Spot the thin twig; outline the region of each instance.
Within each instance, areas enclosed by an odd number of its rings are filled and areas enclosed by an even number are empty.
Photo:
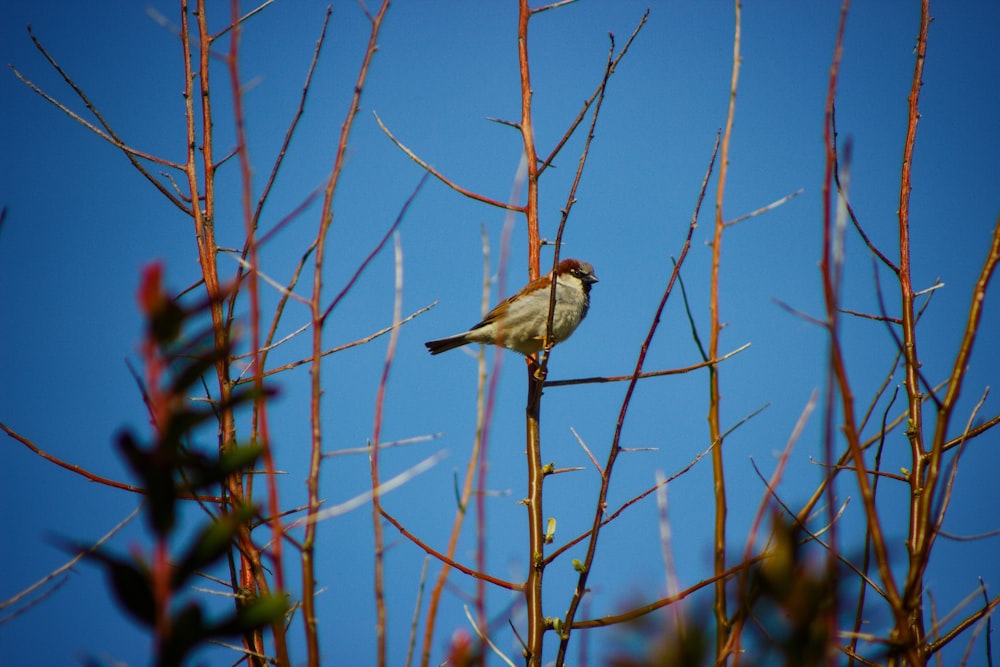
[[[381,512],[382,517],[388,521],[405,537],[428,554],[451,567],[472,577],[482,579],[501,588],[514,591],[523,590],[523,585],[503,580],[467,567],[432,548],[409,531],[394,517],[383,508]]]
[[[442,174],[416,155],[412,150],[407,147],[394,136],[385,125],[377,113],[373,111],[376,122],[390,140],[412,160],[422,167],[428,174],[433,176],[452,189],[468,198],[500,208],[516,211],[524,211],[524,206],[507,203],[478,194],[460,186],[456,183]]]
[[[490,648],[496,655],[500,657],[502,661],[510,667],[514,667],[514,663],[505,655],[500,650],[489,638],[474,620],[467,605],[463,607],[468,620],[473,627],[476,633]]]
[[[227,33],[240,26],[248,19],[264,9],[277,0],[265,0],[262,4],[251,10],[240,17],[225,28],[210,37],[210,41],[214,41]]]
[[[602,81],[591,95],[583,104],[581,109],[548,156],[538,167],[538,176],[551,166],[554,159],[573,135],[579,125],[584,119],[589,108],[601,94],[606,84],[606,78],[602,77]],[[622,59],[628,51],[632,43],[648,19],[649,13],[648,8],[617,56],[611,63],[610,71],[613,73]],[[533,9],[535,13],[542,11],[547,8]]]
[[[360,274],[360,269],[337,298],[324,310],[322,305],[324,269],[329,231],[333,221],[333,201],[345,163],[349,137],[359,110],[361,97],[371,63],[377,50],[377,42],[383,21],[389,7],[389,0],[382,0],[378,13],[372,20],[367,44],[353,89],[350,105],[342,123],[330,175],[327,180],[315,238],[310,312],[312,328],[312,342],[309,418],[311,436],[306,483],[309,504],[308,517],[312,520],[307,524],[301,552],[302,574],[302,603],[309,667],[318,667],[320,659],[319,639],[315,601],[316,575],[315,567],[316,517],[319,513],[320,499],[320,469],[323,458],[322,446],[323,420],[321,403],[323,394],[322,379],[323,331],[327,316]],[[400,220],[401,216],[389,231],[393,231]],[[379,246],[388,239],[388,234]]]
[[[726,227],[732,226],[738,223],[757,216],[761,215],[778,207],[793,199],[805,191],[801,188],[769,204],[729,221],[726,221],[722,224]]]
[[[746,343],[738,348],[716,359],[703,361],[689,366],[673,369],[643,372],[637,377],[641,379],[673,375],[684,374],[702,368],[714,366],[744,351],[750,347],[752,343]],[[624,375],[622,376],[598,376],[565,380],[547,380],[544,386],[549,387],[628,381],[632,379],[633,375]]]
[[[323,350],[319,353],[320,358],[364,344],[393,331],[396,327],[406,323],[436,306],[437,301],[419,309],[400,321],[397,325],[390,325],[364,337],[335,347]],[[312,357],[298,360],[264,371],[265,377],[286,371],[311,362]],[[269,347],[268,350],[286,341],[287,338]],[[250,380],[240,380],[241,384]],[[307,327],[311,325],[303,325]]]
[[[7,599],[0,602],[0,611],[18,602],[38,589],[70,569],[83,558],[98,549],[133,519],[138,515],[142,508],[141,504],[103,536],[96,541],[89,549],[80,552],[68,561],[31,585]],[[0,618],[0,625],[11,617]]]
[[[81,466],[69,463],[43,450],[28,438],[16,432],[5,424],[0,421],[0,429],[42,458],[60,467],[82,476],[90,481],[117,489],[145,495],[149,492],[144,488],[100,476],[87,470]],[[225,499],[219,496],[193,495],[189,493],[181,493],[178,498],[188,500],[198,500],[211,503],[223,503]]]
[[[556,661],[558,666],[564,663],[568,646],[569,630],[574,627],[574,617],[587,590],[587,582],[596,552],[599,535],[604,522],[605,509],[612,470],[620,451],[620,439],[626,417],[650,344],[659,327],[660,321],[678,274],[687,255],[710,174],[714,165],[719,144],[717,140],[680,253],[654,314],[648,330],[638,352],[633,375],[621,404],[609,453],[596,503],[585,556],[570,604],[562,623],[566,633],[561,637]]]
[[[597,470],[601,478],[605,479],[605,472],[586,444],[573,427],[569,427],[577,441],[583,449],[590,460]]]

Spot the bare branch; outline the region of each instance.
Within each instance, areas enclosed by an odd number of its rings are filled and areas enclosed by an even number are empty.
[[[507,203],[478,194],[462,187],[446,177],[417,156],[414,152],[401,143],[388,129],[381,120],[377,113],[373,111],[374,116],[379,126],[392,142],[424,169],[443,183],[457,192],[467,197],[496,207],[514,211],[524,211],[524,207]]]

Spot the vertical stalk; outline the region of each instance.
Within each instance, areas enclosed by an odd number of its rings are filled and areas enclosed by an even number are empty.
[[[865,459],[855,412],[854,396],[847,374],[846,364],[837,328],[838,298],[836,273],[840,273],[836,264],[832,202],[836,155],[833,133],[833,115],[847,12],[851,1],[843,0],[835,50],[829,78],[824,127],[824,141],[826,160],[823,189],[823,248],[821,264],[821,273],[826,311],[826,323],[830,338],[829,364],[839,392],[842,415],[842,431],[848,444],[864,509],[868,531],[885,592],[886,599],[894,618],[895,628],[892,641],[914,666],[923,664],[908,629],[902,601],[891,567],[886,540],[875,501],[875,497]]]
[[[241,29],[238,0],[231,0],[231,24],[229,53],[227,59],[229,70],[241,181],[241,206],[244,220],[245,246],[249,263],[253,269],[246,275],[250,311],[249,316],[253,357],[255,395],[252,433],[255,443],[262,447],[267,479],[266,485],[272,533],[271,564],[276,588],[281,595],[286,590],[282,554],[283,534],[273,455],[269,435],[267,399],[264,393],[261,333],[260,282],[257,269],[259,265],[255,218],[251,202],[252,190],[252,176],[239,71],[239,53]],[[249,526],[241,525],[237,539],[241,546],[241,556],[250,567],[248,573],[256,579],[258,594],[270,590],[260,559],[260,552],[254,547]],[[279,665],[289,665],[283,620],[278,619],[271,626],[276,658]],[[253,640],[259,649],[263,649],[263,636],[259,631]],[[251,484],[243,488],[247,501],[251,500],[253,489]],[[242,486],[241,473],[237,472],[232,475]],[[231,317],[223,325],[228,336]],[[251,664],[259,662],[259,658],[251,657]],[[218,304],[221,317],[223,303]]]
[[[527,638],[529,667],[539,667],[542,663],[542,653],[545,625],[542,603],[542,588],[544,568],[544,537],[542,495],[544,476],[540,451],[540,406],[543,383],[528,370],[528,396],[526,412],[526,435],[528,466],[528,500],[530,561],[525,589],[525,596],[528,613],[528,627]]]
[[[542,505],[543,475],[540,448],[540,404],[544,378],[534,374],[535,364],[528,361],[528,393],[526,409],[526,445],[528,478],[529,565],[525,593],[528,620],[527,647],[529,667],[540,667],[545,628],[542,601],[542,585],[544,569],[544,535]],[[534,141],[531,112],[532,95],[528,54],[528,24],[531,14],[528,0],[519,0],[518,51],[522,107],[520,127],[524,145],[524,156],[527,168],[527,198],[525,210],[528,231],[529,279],[536,279],[540,274],[540,238],[538,226],[538,163]]]
[[[211,106],[209,68],[211,53],[211,37],[207,22],[207,10],[204,0],[197,0],[198,61],[196,70],[193,62],[187,0],[181,0],[181,36],[185,74],[184,88],[187,150],[185,169],[188,184],[200,266],[209,301],[216,349],[228,349],[229,332],[223,313],[223,291],[220,285],[216,260],[216,243],[214,233],[214,178],[216,167],[213,156],[213,120]],[[233,581],[234,591],[255,590],[254,568],[247,556],[254,548],[246,531],[236,536],[240,546],[238,581]],[[226,407],[230,402],[233,388],[228,359],[221,355],[215,365],[219,392],[218,403]],[[231,408],[222,407],[219,414],[219,446],[224,452],[235,443],[236,435],[235,419]],[[202,188],[199,183],[197,151],[197,130],[193,83],[196,77],[199,83],[200,108]],[[243,480],[239,473],[228,478],[226,493],[237,502],[244,502]],[[243,637],[244,646],[251,654],[264,654],[260,633],[248,634]],[[243,599],[237,596],[235,604],[240,605]]]
[[[911,500],[909,535],[907,545],[910,561],[903,598],[911,629],[917,639],[923,636],[922,582],[932,543],[932,509],[936,494],[934,492],[940,468],[940,450],[929,452],[925,449],[923,435],[922,403],[923,397],[920,387],[919,370],[914,311],[914,297],[911,279],[909,211],[913,152],[919,115],[919,99],[930,18],[928,0],[922,0],[914,73],[908,100],[908,122],[902,162],[898,217],[900,257],[898,278],[900,288],[903,344],[902,352],[905,366],[904,386],[906,390],[908,421],[906,433],[911,445],[912,472],[910,476]]]
[[[485,546],[484,542],[485,524],[485,472],[487,459],[484,448],[496,393],[496,379],[499,375],[499,368],[503,355],[495,355],[488,397],[486,391],[487,374],[485,353],[481,349],[478,355],[477,406],[475,433],[456,512],[445,554],[449,559],[453,558],[472,494],[474,481],[476,485],[477,521],[477,571],[485,572]],[[442,593],[452,567],[444,563],[430,595],[424,632],[420,663],[421,667],[429,667],[431,647],[438,618],[438,610]],[[490,274],[489,249],[484,229],[483,235],[484,269],[481,312],[484,316],[489,311],[490,299]],[[485,601],[485,591],[481,592],[477,583],[477,607]],[[477,614],[482,627],[488,627],[483,619],[485,615],[477,608]]]
[[[372,490],[372,512],[374,547],[374,591],[376,612],[377,666],[382,667],[386,666],[386,639],[387,617],[385,603],[384,576],[384,540],[381,514],[380,465],[381,434],[387,385],[397,345],[402,307],[403,275],[402,266],[402,253],[398,233],[394,235],[395,256],[395,295],[393,315],[393,328],[390,336],[381,378],[377,392],[372,439],[370,446],[370,467]]]
[[[315,592],[316,588],[315,565],[316,515],[320,509],[319,482],[322,453],[321,403],[322,393],[321,379],[322,339],[324,324],[332,306],[325,309],[322,302],[323,272],[329,231],[333,220],[333,198],[344,164],[348,138],[360,105],[360,100],[370,64],[377,48],[377,38],[390,2],[383,0],[378,12],[370,16],[371,28],[367,48],[359,71],[350,105],[342,125],[331,172],[326,184],[317,234],[314,240],[315,248],[312,291],[310,302],[312,337],[312,348],[310,366],[310,417],[311,435],[309,472],[307,478],[307,505],[305,533],[302,544],[302,606],[309,667],[318,667],[320,663],[318,632],[315,605]]]
[[[532,13],[527,0],[519,0],[518,51],[522,106],[520,128],[523,139],[525,156],[527,167],[527,198],[525,210],[528,232],[529,270],[529,278],[533,280],[540,275],[540,236],[538,226],[538,161],[534,142],[531,112],[532,92],[531,86],[528,53],[528,22]]]
[[[729,162],[728,153],[734,118],[737,86],[741,59],[740,52],[741,28],[741,0],[735,0],[734,7],[735,28],[733,42],[733,62],[728,112],[720,150],[720,166],[715,209],[715,222],[712,246],[709,359],[718,358],[719,336],[721,329],[719,313],[719,278],[722,235],[724,227],[723,208],[724,195]],[[714,365],[709,368],[709,383],[710,401],[708,418],[712,453],[713,483],[715,507],[713,559],[713,572],[718,577],[726,568],[726,531],[727,509],[720,407],[721,395],[719,389],[718,368]],[[714,614],[716,622],[716,659],[726,663],[723,654],[727,644],[730,625],[727,608],[725,580],[720,577],[714,588]]]

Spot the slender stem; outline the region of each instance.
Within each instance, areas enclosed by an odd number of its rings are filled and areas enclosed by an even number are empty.
[[[933,541],[932,514],[937,477],[940,471],[941,452],[929,453],[925,447],[918,356],[911,275],[909,201],[912,188],[911,179],[913,153],[919,116],[919,100],[930,20],[929,11],[929,0],[922,0],[914,71],[908,102],[908,120],[902,162],[898,217],[900,254],[898,280],[900,289],[903,345],[902,350],[905,370],[904,385],[906,390],[908,419],[906,434],[910,441],[912,470],[910,478],[911,490],[910,520],[907,547],[910,559],[903,596],[907,621],[917,646],[922,643],[924,623],[922,605],[923,577]]]
[[[330,309],[324,309],[322,302],[323,275],[328,236],[333,219],[333,198],[344,164],[348,138],[360,105],[360,99],[369,67],[374,56],[381,25],[389,6],[389,0],[383,0],[378,13],[371,17],[371,29],[367,47],[354,88],[354,93],[342,126],[331,173],[327,180],[315,244],[312,292],[310,303],[312,334],[312,352],[310,366],[310,413],[311,435],[309,469],[306,482],[308,498],[307,521],[302,546],[302,604],[307,653],[307,664],[311,667],[318,667],[320,660],[318,630],[315,603],[316,584],[315,575],[315,547],[317,524],[312,519],[320,510],[319,479],[322,455],[321,400],[322,396],[321,373],[323,325]]]
[[[483,480],[487,460],[482,451],[483,442],[488,426],[488,415],[491,411],[495,395],[496,383],[491,380],[488,400],[486,392],[487,369],[484,349],[479,351],[478,358],[477,395],[477,408],[475,434],[452,526],[446,553],[448,558],[453,558],[464,522],[475,481],[477,490],[477,538],[485,532],[485,509],[483,502],[485,488]],[[428,667],[441,596],[452,568],[446,562],[439,573],[429,600],[421,656],[421,667]],[[482,315],[488,313],[490,300],[490,271],[489,250],[485,230],[483,236],[484,270],[482,300]],[[477,547],[477,569],[481,572],[485,570],[484,555],[484,545],[480,543]],[[495,355],[495,364],[499,364],[503,355]],[[479,596],[479,587],[477,583],[477,599]]]
[[[842,412],[842,428],[854,465],[857,482],[862,500],[872,547],[887,599],[895,621],[895,640],[907,654],[907,658],[915,665],[922,664],[917,656],[915,645],[908,638],[907,620],[902,601],[891,567],[886,539],[877,508],[857,424],[853,392],[847,374],[846,364],[837,327],[838,302],[834,240],[834,225],[832,207],[836,161],[836,151],[832,134],[832,118],[849,0],[844,0],[834,55],[830,70],[824,128],[824,139],[826,162],[823,189],[823,251],[821,263],[821,273],[830,342],[829,363],[840,397],[840,408]]]
[[[527,369],[528,388],[526,410],[526,442],[528,477],[528,490],[527,507],[528,511],[529,553],[528,573],[525,585],[525,598],[528,618],[527,643],[527,663],[529,667],[541,667],[545,627],[542,599],[542,585],[544,569],[544,536],[542,502],[543,474],[540,447],[540,407],[544,377],[536,377],[533,371],[534,364],[529,361]],[[518,50],[521,96],[521,117],[520,128],[524,146],[524,155],[527,171],[527,198],[525,208],[528,236],[528,255],[529,279],[536,279],[540,274],[540,236],[538,226],[538,164],[533,132],[532,115],[532,95],[528,51],[528,24],[531,14],[528,0],[519,0],[518,37]]]
[[[268,401],[264,392],[261,332],[260,281],[258,271],[251,271],[247,282],[250,312],[251,344],[254,356],[254,381],[255,393],[252,430],[253,441],[261,446],[267,481],[266,485],[272,535],[271,567],[276,589],[283,593],[285,589],[282,549],[284,542],[273,453],[271,449],[268,421]],[[233,27],[230,37],[230,49],[227,59],[229,70],[241,181],[241,199],[247,257],[251,266],[259,266],[256,237],[256,224],[251,203],[252,189],[252,170],[246,133],[239,69],[240,22],[238,0],[231,0],[231,17]],[[269,589],[260,560],[260,552],[254,548],[249,527],[241,526],[238,538],[243,559],[250,561],[249,573],[254,574],[261,592]],[[289,661],[283,621],[279,619],[271,624],[272,635],[279,664],[288,665]],[[219,302],[220,322],[228,335],[231,319],[222,319],[222,303]],[[263,637],[259,631],[254,639],[259,653],[263,653]],[[246,491],[248,498],[252,492],[252,486],[248,485]],[[232,476],[241,484],[240,472]],[[229,303],[235,301],[235,291]]]
[[[525,213],[527,220],[529,260],[529,277],[532,281],[540,275],[540,237],[538,225],[538,179],[539,175],[537,155],[534,140],[532,117],[532,96],[528,52],[528,24],[531,14],[528,0],[519,0],[518,50],[522,108],[520,126],[527,168],[527,198]]]
[[[735,112],[736,95],[741,59],[741,0],[734,0],[734,13],[733,61],[727,118],[721,142],[718,184],[716,197],[715,224],[712,245],[709,348],[708,357],[713,359],[718,357],[721,326],[719,311],[719,277],[721,261],[722,237],[724,227],[723,204],[729,161],[729,148]],[[712,365],[709,369],[709,409],[708,418],[710,439],[714,445],[712,452],[713,484],[715,507],[713,557],[713,569],[716,575],[726,570],[726,531],[727,505],[720,409],[721,398],[718,368]],[[716,659],[724,662],[723,653],[728,642],[729,627],[725,583],[721,578],[715,583],[713,608],[716,622]]]
[[[540,409],[543,386],[541,381],[537,380],[529,369],[528,376],[528,396],[526,412],[526,434],[528,467],[529,558],[527,579],[525,585],[525,598],[528,611],[528,631],[526,640],[528,647],[527,664],[531,667],[539,667],[542,663],[542,653],[545,625],[542,603],[542,585],[545,566],[542,494],[544,476],[540,450]]]
[[[563,627],[555,667],[564,667],[570,632],[575,627],[575,616],[587,590],[587,582],[594,559],[601,529],[607,522],[605,515],[612,471],[617,458],[621,451],[620,438],[631,400],[638,382],[649,346],[658,328],[664,308],[687,255],[707,185],[718,152],[718,140],[705,176],[684,244],[672,271],[646,336],[640,348],[632,376],[621,405],[606,464],[603,469],[601,484],[596,504],[585,557],[578,568],[580,572],[571,602],[562,623]]]
[[[389,376],[395,354],[399,331],[395,326],[390,336],[381,378],[377,392],[372,439],[370,449],[370,468],[372,488],[372,513],[374,544],[374,593],[376,605],[376,622],[377,664],[382,667],[386,664],[386,633],[387,619],[385,603],[384,578],[384,546],[383,527],[381,519],[380,464],[381,435],[386,391]],[[402,254],[398,233],[394,236],[395,244],[395,298],[393,316],[394,324],[400,322],[402,309],[403,276],[402,267]]]
[[[191,32],[189,26],[187,0],[181,0],[181,39],[183,50],[185,85],[184,89],[187,150],[185,167],[193,216],[199,261],[206,290],[209,299],[215,346],[218,350],[229,349],[229,332],[223,313],[223,293],[218,274],[214,221],[215,206],[214,181],[216,167],[213,157],[213,121],[210,92],[209,64],[211,56],[211,36],[208,29],[207,10],[204,0],[197,0],[197,68],[192,58]],[[247,531],[237,535],[239,558],[238,581],[232,581],[234,590],[255,590],[255,571],[246,554],[255,552]],[[216,369],[220,404],[230,406],[233,386],[228,358],[219,354]],[[226,451],[235,443],[236,435],[235,419],[231,408],[225,407],[219,413],[219,451]],[[200,188],[197,153],[197,120],[194,99],[193,81],[197,78],[199,83],[201,144],[201,169],[203,180]],[[245,502],[242,476],[237,473],[227,479],[224,491],[237,502]],[[260,633],[248,633],[242,638],[249,655],[263,654]],[[241,604],[241,598],[234,598],[237,605]]]

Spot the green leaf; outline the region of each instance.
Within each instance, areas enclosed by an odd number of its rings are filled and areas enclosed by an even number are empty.
[[[224,555],[233,544],[239,528],[249,522],[254,515],[254,509],[249,506],[242,506],[211,521],[192,542],[174,570],[172,578],[172,587],[177,589],[195,572],[206,568]]]
[[[258,597],[240,609],[238,613],[238,621],[240,625],[240,632],[251,630],[266,626],[282,618],[288,610],[289,606],[287,596],[270,595]]]
[[[236,635],[267,626],[283,618],[289,607],[287,596],[262,596],[247,602],[239,611],[228,619],[217,624],[210,630],[212,636],[229,636]]]
[[[262,447],[255,445],[242,445],[233,448],[225,452],[220,456],[219,465],[220,471],[226,475],[251,467],[261,455],[263,451]]]

